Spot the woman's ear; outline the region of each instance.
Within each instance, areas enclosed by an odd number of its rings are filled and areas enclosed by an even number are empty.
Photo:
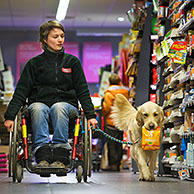
[[[47,45],[47,40],[43,40],[45,44],[46,43]]]

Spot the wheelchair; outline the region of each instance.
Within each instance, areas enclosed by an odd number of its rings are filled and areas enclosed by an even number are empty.
[[[87,182],[88,177],[91,177],[92,161],[91,157],[92,153],[92,130],[87,130],[87,121],[82,111],[81,110],[79,115],[74,115],[69,117],[69,142],[72,148],[70,159],[70,163],[67,167],[67,169],[63,168],[55,168],[47,167],[49,168],[42,167],[44,168],[36,167],[31,149],[32,143],[32,133],[30,133],[30,122],[28,122],[29,114],[26,108],[23,108],[15,118],[15,123],[13,131],[10,131],[9,142],[9,152],[8,159],[9,163],[8,170],[8,176],[12,177],[12,181],[20,183],[23,178],[23,172],[25,168],[29,173],[33,173],[41,176],[42,177],[50,177],[52,173],[58,176],[65,176],[72,171],[76,170],[76,178],[79,184],[81,182],[83,177],[84,182]]]

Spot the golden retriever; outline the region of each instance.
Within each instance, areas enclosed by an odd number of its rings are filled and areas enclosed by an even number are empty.
[[[155,181],[154,172],[156,166],[157,158],[159,150],[150,151],[142,149],[141,139],[142,135],[142,127],[144,127],[148,130],[153,130],[159,127],[162,131],[164,119],[163,112],[162,108],[158,105],[150,101],[147,102],[138,107],[137,111],[122,94],[117,94],[114,104],[112,108],[112,113],[111,117],[114,119],[115,126],[124,131],[128,130],[129,132],[130,138],[133,143],[139,139],[139,141],[135,144],[130,147],[131,156],[136,162],[140,173],[139,180],[142,181]]]

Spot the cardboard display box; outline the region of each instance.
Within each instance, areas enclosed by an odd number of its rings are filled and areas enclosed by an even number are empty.
[[[9,154],[9,146],[7,145],[0,145],[0,153],[4,153]]]
[[[4,114],[7,108],[7,105],[4,105],[2,100],[1,102],[0,100],[0,122],[4,122]]]

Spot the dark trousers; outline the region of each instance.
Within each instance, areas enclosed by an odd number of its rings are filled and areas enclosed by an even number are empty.
[[[114,141],[114,140],[109,139],[107,140],[108,154],[108,158],[109,166],[111,165],[115,165],[119,166],[122,159],[122,144]],[[111,136],[116,138],[120,140],[123,140],[123,132],[114,127],[110,126],[107,125],[106,128],[106,133],[107,133]]]

